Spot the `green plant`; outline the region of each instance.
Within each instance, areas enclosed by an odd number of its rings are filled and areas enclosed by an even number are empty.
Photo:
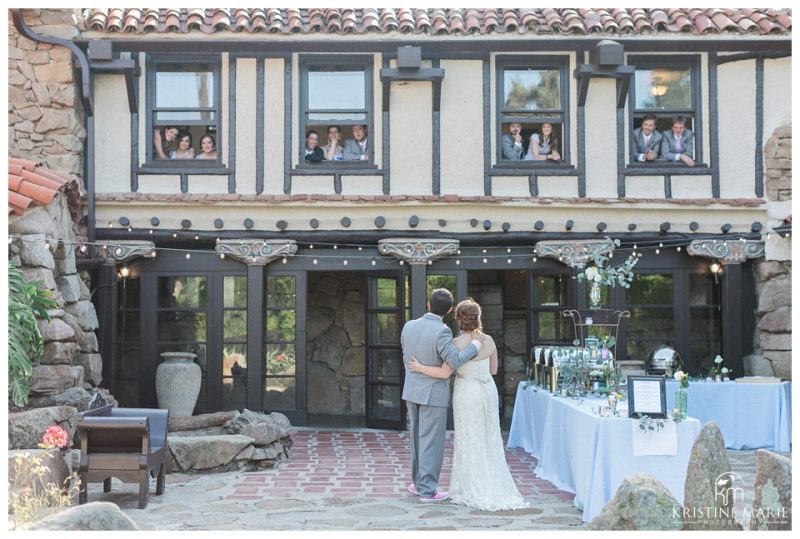
[[[18,454],[9,466],[9,472],[19,478],[25,477],[30,480],[26,485],[10,489],[9,498],[9,511],[12,522],[11,529],[43,518],[69,507],[79,491],[79,478],[76,472],[72,473],[61,486],[51,482],[44,482],[48,469],[43,463],[41,456]]]
[[[592,261],[593,265],[587,267],[587,263],[581,262],[574,263],[569,265],[580,270],[575,277],[579,282],[586,280],[587,282],[605,285],[613,287],[618,285],[625,288],[630,288],[630,284],[634,277],[633,268],[637,263],[639,259],[637,255],[631,254],[621,265],[612,267],[610,264],[611,253],[603,254],[593,254]],[[613,240],[614,246],[620,246],[620,241],[617,239]]]
[[[37,318],[50,321],[47,309],[56,308],[56,302],[51,298],[48,290],[42,288],[42,281],[26,281],[22,272],[13,263],[9,263],[8,275],[9,280],[8,325],[9,397],[16,406],[23,406],[28,402],[29,388],[29,380],[32,373],[33,359],[42,354],[44,345],[43,338],[37,324]]]

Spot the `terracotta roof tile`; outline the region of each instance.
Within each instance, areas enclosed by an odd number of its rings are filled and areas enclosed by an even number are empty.
[[[187,33],[197,31],[210,33],[230,31],[248,33],[265,32],[287,34],[358,34],[399,32],[435,35],[459,35],[515,32],[538,35],[622,35],[660,33],[713,34],[790,34],[792,26],[791,9],[766,9],[632,8],[628,9],[517,8],[500,9],[452,8],[442,9],[404,8],[183,8],[108,8],[83,10],[89,30],[111,33],[128,32]]]
[[[37,162],[18,158],[9,158],[8,165],[8,190],[9,200],[8,207],[9,213],[15,213],[20,215],[33,204],[48,205],[59,191],[65,191],[72,216],[76,221],[80,218],[79,211],[79,188],[76,180],[47,169]]]

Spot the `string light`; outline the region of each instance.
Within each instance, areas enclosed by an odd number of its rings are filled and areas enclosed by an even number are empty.
[[[172,236],[173,238],[177,238],[177,233],[173,233]]]
[[[120,269],[119,274],[123,279],[127,278],[129,275],[130,271],[127,265],[123,265]]]
[[[194,239],[197,240],[199,240],[199,235],[195,235]]]
[[[456,265],[460,265],[461,263],[461,262],[458,258],[455,262]]]
[[[371,260],[371,265],[374,266],[376,265],[376,260],[374,259]]]
[[[282,260],[283,265],[284,264],[287,264],[287,259],[285,255]]]
[[[318,261],[315,257],[315,259],[313,259],[312,263],[315,265],[319,264],[318,263]]]
[[[508,264],[511,264],[512,263],[512,259],[510,258],[508,258],[507,261]]]
[[[191,259],[191,253],[186,253],[185,257],[187,260]]]
[[[221,259],[225,259],[226,256],[225,253],[220,253],[219,258]]]
[[[485,265],[488,261],[488,259],[487,258],[483,258],[483,262]]]
[[[348,260],[346,259],[344,260],[343,261],[343,265],[347,266],[348,264]]]

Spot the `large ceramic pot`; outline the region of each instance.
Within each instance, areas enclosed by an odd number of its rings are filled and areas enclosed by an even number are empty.
[[[160,409],[168,409],[171,417],[178,417],[191,416],[198,397],[201,384],[201,367],[194,362],[197,354],[184,352],[165,352],[161,354],[163,361],[158,367],[156,373],[156,390]]]

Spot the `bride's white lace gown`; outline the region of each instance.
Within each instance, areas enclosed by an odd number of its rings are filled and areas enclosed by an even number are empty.
[[[495,383],[490,374],[490,360],[486,359],[468,362],[457,369],[453,399],[454,425],[454,449],[452,473],[449,492],[452,502],[487,511],[493,511],[526,508],[528,504],[520,494],[512,477],[506,462],[499,422],[498,395]]]

